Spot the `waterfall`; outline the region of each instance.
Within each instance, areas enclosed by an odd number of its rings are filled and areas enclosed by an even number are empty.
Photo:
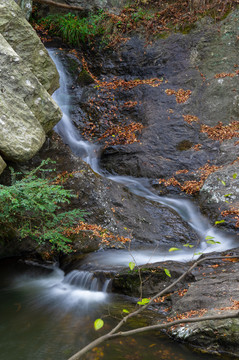
[[[128,176],[117,176],[104,172],[100,169],[98,159],[99,147],[84,140],[82,138],[79,132],[75,127],[71,120],[70,113],[70,107],[71,103],[68,89],[69,85],[69,79],[61,62],[57,56],[56,51],[52,49],[48,52],[55,63],[60,75],[60,87],[53,95],[54,100],[58,103],[63,113],[62,120],[56,125],[55,130],[62,138],[64,142],[68,144],[73,153],[82,157],[83,160],[89,164],[94,172],[106,177],[112,181],[122,184],[132,193],[146,199],[169,207],[177,212],[181,217],[185,221],[195,230],[201,240],[200,244],[197,248],[197,252],[223,251],[233,247],[235,241],[232,235],[212,227],[210,223],[200,212],[198,208],[191,201],[183,199],[155,195],[147,186],[145,179],[135,178]],[[135,256],[140,259],[138,264],[147,257],[153,258],[158,261],[175,259],[185,261],[192,259],[194,256],[195,249],[187,249],[187,251],[182,250],[177,255],[160,252],[158,256],[155,255],[151,256],[136,252],[127,255],[124,262]],[[215,244],[213,248],[208,245],[205,239],[208,235],[214,238]],[[122,259],[118,255],[116,259],[112,257],[106,261],[112,261],[112,264],[121,264]],[[94,257],[95,261],[94,255],[89,255]]]
[[[93,291],[99,291],[106,292],[109,288],[111,282],[111,278],[105,278],[103,279],[91,272],[87,271],[73,270],[65,276],[64,280],[64,284],[65,283],[78,287],[82,289]]]

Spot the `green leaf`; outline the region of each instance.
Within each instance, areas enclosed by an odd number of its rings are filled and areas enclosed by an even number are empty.
[[[128,315],[129,311],[126,309],[121,310],[124,312],[122,313],[127,313]]]
[[[94,323],[94,328],[96,331],[100,329],[104,326],[104,321],[101,319],[96,319]]]
[[[145,304],[149,303],[150,299],[146,298],[141,299],[143,300],[137,302],[137,304],[142,305],[147,305]]]
[[[129,265],[130,270],[133,270],[135,266],[135,263],[134,262],[130,262]]]
[[[202,255],[204,253],[200,252],[195,252],[194,255]]]
[[[221,244],[221,242],[220,241],[208,240],[207,243],[210,244],[214,244],[212,245],[217,244]]]
[[[212,236],[206,236],[205,239],[208,240],[214,239],[214,237]]]
[[[181,249],[173,247],[169,249],[169,252],[177,251]]]
[[[220,224],[225,222],[225,220],[221,220],[219,221],[215,221],[215,225]]]
[[[226,185],[225,181],[221,180],[222,185],[225,186],[226,186]]]
[[[195,246],[190,244],[185,244],[182,246],[187,247],[191,248]]]
[[[171,277],[171,274],[169,270],[165,268],[164,270],[166,275],[169,277]]]
[[[213,244],[211,245],[220,244],[221,244],[221,242],[212,240],[207,240],[209,241],[205,241],[209,244]]]
[[[233,175],[233,179],[236,179],[237,177],[237,173],[234,173]]]
[[[232,196],[232,194],[225,194],[224,197],[228,197]]]

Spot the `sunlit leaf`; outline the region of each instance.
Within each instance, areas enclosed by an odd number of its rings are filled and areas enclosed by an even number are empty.
[[[220,244],[221,244],[221,242],[212,240],[207,240],[209,241],[205,241],[209,244],[213,244],[211,245]]]
[[[233,179],[236,179],[237,177],[237,173],[234,173],[233,175]]]
[[[130,262],[129,265],[130,270],[133,270],[135,266],[135,263],[134,262]]]
[[[228,197],[233,195],[232,194],[225,194],[224,197]]]
[[[126,309],[121,310],[124,312],[122,313],[127,313],[128,315],[129,311]]]
[[[150,299],[146,298],[141,299],[143,300],[137,302],[137,304],[142,305],[147,305],[145,304],[149,303]]]
[[[171,277],[171,274],[169,270],[165,268],[164,270],[166,275],[169,277]]]
[[[185,244],[182,246],[187,247],[191,248],[195,246],[190,244]]]
[[[202,252],[198,252],[196,253],[195,251],[194,255],[202,255],[203,253]]]
[[[225,181],[221,180],[222,185],[226,186],[226,185]]]
[[[96,319],[94,323],[94,328],[96,331],[100,329],[104,326],[104,321],[101,319]]]
[[[181,249],[173,247],[169,249],[169,252],[177,251]]]
[[[205,239],[208,240],[214,239],[214,237],[212,236],[206,236]]]
[[[221,220],[219,221],[215,221],[215,225],[220,224],[225,222],[225,220]]]

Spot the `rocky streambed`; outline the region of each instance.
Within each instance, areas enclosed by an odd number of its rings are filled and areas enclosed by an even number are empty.
[[[144,296],[152,296],[160,288],[180,275],[186,269],[185,259],[191,259],[195,251],[182,247],[189,244],[202,251],[222,250],[224,255],[236,256],[233,261],[214,260],[203,265],[188,276],[173,293],[168,295],[160,305],[155,305],[156,312],[172,317],[180,313],[207,311],[207,314],[238,310],[238,233],[236,225],[238,221],[238,156],[238,116],[239,112],[238,83],[238,10],[216,25],[206,17],[188,34],[176,33],[147,45],[141,37],[133,37],[113,51],[94,54],[85,54],[86,63],[79,51],[54,50],[61,59],[68,74],[66,88],[70,95],[69,111],[71,119],[86,139],[101,146],[99,154],[100,171],[93,169],[69,148],[70,142],[63,138],[65,145],[56,133],[51,132],[39,153],[29,161],[13,166],[20,171],[38,166],[42,159],[50,158],[56,162],[56,173],[67,171],[73,174],[65,185],[79,195],[70,206],[88,210],[86,220],[112,232],[112,236],[130,237],[132,250],[157,252],[160,261],[149,255],[142,269],[144,284]],[[182,341],[186,341],[208,352],[239,356],[238,339],[239,323],[237,319],[211,323],[207,322],[171,330],[170,335]],[[87,259],[84,254],[105,248],[106,258],[116,259],[114,265],[114,291],[137,297],[139,289],[138,274],[122,268],[125,264],[116,265],[122,250],[106,250],[116,245],[112,242],[106,246],[97,235],[90,237],[80,235],[74,236],[73,243],[75,253],[71,256],[60,256],[61,267],[67,271],[81,266]],[[46,260],[49,253],[47,248],[38,248],[30,242],[22,243],[12,241],[2,245],[1,256],[23,255],[32,258],[38,256]],[[211,232],[212,227],[220,237],[220,246],[208,245],[202,249],[200,244],[205,241],[205,229]],[[180,248],[179,262],[165,262],[170,247]],[[202,216],[197,207],[185,206],[178,211],[178,203],[187,204],[187,200],[191,200],[210,218],[211,226]],[[8,169],[1,176],[1,182],[7,183],[9,179]],[[168,268],[172,275],[172,279],[165,275],[164,268]],[[97,263],[97,255],[90,262]],[[213,222],[225,220],[216,226]],[[217,227],[224,231],[218,234]],[[236,249],[225,251],[225,247]]]

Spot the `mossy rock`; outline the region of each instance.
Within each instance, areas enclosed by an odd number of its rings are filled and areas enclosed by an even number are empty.
[[[87,86],[91,84],[95,83],[95,81],[91,75],[84,69],[80,72],[80,73],[78,77],[78,82],[80,86]]]

